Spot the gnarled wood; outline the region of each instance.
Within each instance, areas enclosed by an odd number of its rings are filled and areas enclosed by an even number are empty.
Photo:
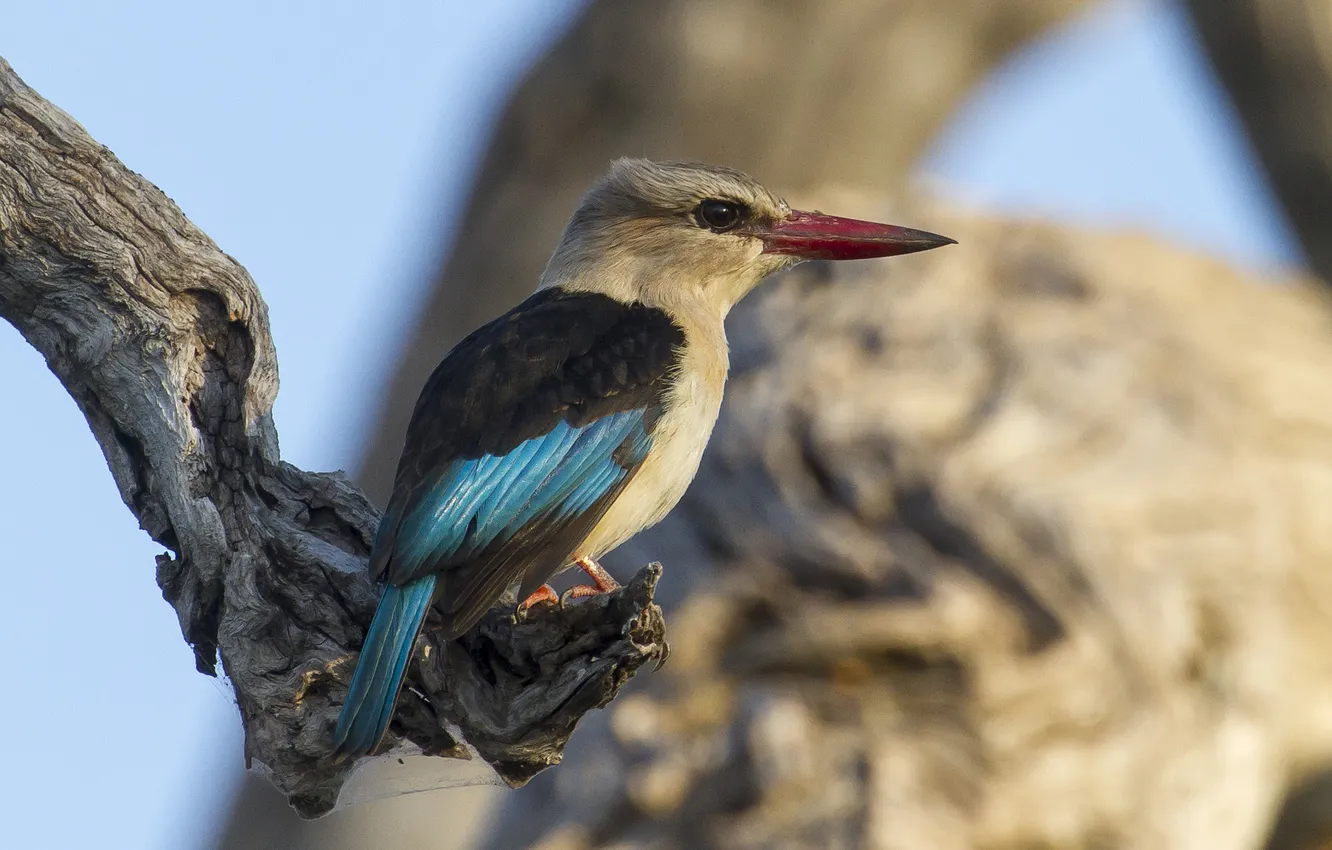
[[[247,272],[188,221],[164,193],[125,167],[69,117],[37,95],[0,59],[0,312],[39,352],[79,405],[106,457],[123,499],[147,532],[170,552],[158,557],[157,581],[176,612],[201,672],[213,674],[218,657],[231,680],[245,726],[247,759],[260,763],[302,815],[329,811],[351,765],[330,760],[331,734],[358,646],[377,599],[364,569],[379,513],[343,474],[308,473],[281,461],[270,411],[277,391],[277,365],[264,303]],[[519,784],[556,761],[580,715],[607,702],[642,663],[665,656],[664,626],[651,597],[659,570],[654,566],[627,587],[593,604],[550,610],[515,626],[509,609],[493,610],[481,627],[459,643],[442,643],[426,629],[420,651],[428,660],[401,715],[397,730],[434,754],[470,757],[448,730],[449,723],[510,783]],[[487,677],[485,669],[503,659],[509,677]]]

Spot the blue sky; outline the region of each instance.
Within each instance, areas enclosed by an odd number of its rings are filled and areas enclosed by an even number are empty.
[[[283,378],[276,414],[285,458],[308,468],[349,467],[405,326],[428,281],[500,95],[572,8],[566,0],[230,3],[225,12],[145,0],[115,4],[47,0],[6,9],[0,52],[31,85],[73,115],[127,164],[157,184],[254,275],[269,303]],[[0,847],[190,848],[225,809],[240,763],[240,737],[225,684],[200,676],[152,577],[155,547],[130,516],[78,411],[37,356],[8,325],[0,324],[0,396],[21,401],[0,425],[0,525],[9,608],[0,624],[0,727],[10,729],[0,808]],[[1146,229],[1253,266],[1299,263],[1298,253],[1178,8],[1165,0],[1113,0],[1022,54],[982,87],[921,165],[923,177],[966,203],[1071,221]]]

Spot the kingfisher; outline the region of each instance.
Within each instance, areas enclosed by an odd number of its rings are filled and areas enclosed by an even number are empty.
[[[724,321],[730,309],[769,275],[803,261],[881,258],[938,248],[955,240],[924,231],[797,210],[740,171],[709,165],[621,158],[584,194],[531,296],[457,344],[432,373],[415,404],[389,502],[371,549],[370,573],[384,588],[366,636],[333,737],[338,757],[371,753],[388,728],[419,631],[433,606],[445,640],[462,636],[515,584],[521,609],[562,601],[546,583],[557,573],[577,565],[592,581],[567,591],[563,600],[607,592],[619,586],[596,560],[667,515],[692,481],[720,410],[729,361]]]

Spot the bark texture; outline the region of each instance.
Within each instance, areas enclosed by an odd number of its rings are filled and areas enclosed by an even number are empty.
[[[1236,106],[1249,135],[1313,267],[1325,281],[1332,281],[1332,12],[1326,0],[1189,0],[1188,4],[1212,62]]]
[[[804,268],[763,288],[732,317],[733,369],[725,410],[694,488],[667,522],[628,545],[628,559],[650,552],[690,563],[690,595],[672,611],[676,649],[665,672],[585,726],[564,767],[505,800],[489,848],[753,848],[1146,848],[1246,850],[1263,846],[1287,792],[1332,764],[1332,522],[1332,403],[1324,387],[1332,362],[1332,312],[1313,281],[1257,282],[1211,261],[1137,237],[1104,236],[856,204],[822,191],[826,208],[918,223],[959,239],[959,247],[890,262]]]
[[[164,194],[124,166],[68,116],[36,95],[0,59],[0,312],[39,352],[79,405],[107,459],[123,499],[148,533],[168,551],[157,559],[157,582],[176,611],[201,673],[214,674],[218,658],[232,682],[245,726],[247,762],[259,763],[302,815],[319,815],[333,806],[351,764],[330,761],[331,733],[358,647],[377,597],[364,571],[378,512],[343,474],[307,473],[281,461],[270,412],[277,389],[277,366],[264,303],[248,274],[187,220]],[[422,661],[395,728],[433,754],[469,758],[453,733],[459,732],[504,779],[516,786],[555,761],[582,713],[605,704],[642,664],[665,656],[661,611],[651,602],[660,568],[651,567],[617,594],[515,623],[507,608],[498,608],[463,642],[439,642],[427,627],[419,649]]]

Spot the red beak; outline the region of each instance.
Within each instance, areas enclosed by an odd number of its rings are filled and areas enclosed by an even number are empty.
[[[755,229],[755,235],[762,239],[765,253],[791,255],[810,260],[849,260],[875,258],[913,253],[957,243],[953,239],[928,232],[890,225],[833,216],[815,212],[792,211],[788,217],[770,226]]]

